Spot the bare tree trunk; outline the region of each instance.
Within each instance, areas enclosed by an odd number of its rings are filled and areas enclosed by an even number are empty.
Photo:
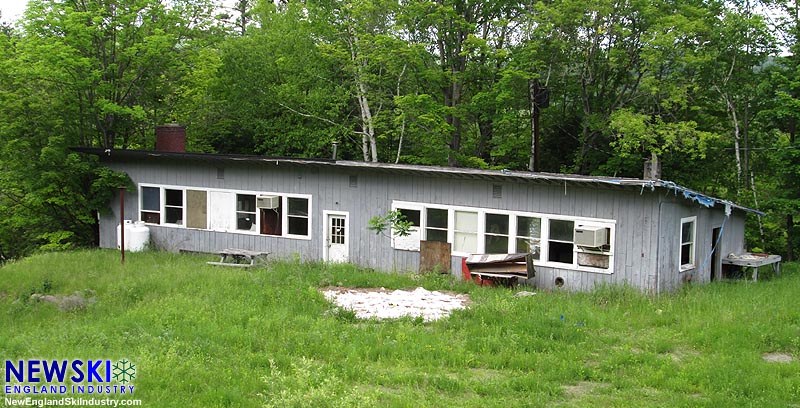
[[[753,172],[750,172],[750,183],[753,195],[755,209],[758,211],[759,207]],[[758,218],[759,229],[762,246],[763,247],[765,243],[765,237],[762,218],[759,214],[757,220]]]
[[[362,150],[364,161],[368,161],[377,162],[377,144],[374,127],[374,119],[372,114],[367,96],[367,86],[363,78],[363,68],[364,62],[360,61],[357,49],[358,36],[349,30],[349,45],[351,56],[351,60],[354,64],[355,68],[354,76],[357,86],[357,97],[361,117],[362,133]]]
[[[400,159],[403,142],[405,129],[405,125],[406,119],[404,115],[401,120],[401,124],[399,141],[398,145],[396,158],[395,160],[395,164],[399,163],[399,159]]]
[[[721,92],[722,96],[725,101],[730,120],[733,126],[734,146],[736,164],[737,174],[737,196],[740,192],[740,187],[742,183],[742,175],[743,171],[742,162],[740,142],[741,134],[736,107],[728,94]]]

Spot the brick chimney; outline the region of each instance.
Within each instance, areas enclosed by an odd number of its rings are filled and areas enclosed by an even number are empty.
[[[186,131],[185,126],[177,124],[169,124],[165,125],[156,126],[155,130],[156,136],[156,141],[155,150],[159,151],[174,152],[186,152]]]

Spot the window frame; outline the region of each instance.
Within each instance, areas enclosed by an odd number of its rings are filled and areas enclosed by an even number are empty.
[[[488,253],[486,248],[487,246],[487,241],[489,237],[504,237],[506,240],[506,253],[511,253],[516,251],[516,240],[514,243],[510,242],[513,238],[515,241],[517,237],[512,234],[512,224],[514,224],[514,231],[516,231],[516,218],[518,217],[508,214],[490,211],[483,212],[484,231],[483,238],[484,253]],[[488,231],[489,222],[488,221],[489,216],[503,216],[507,218],[507,231],[505,234],[492,232]]]
[[[678,262],[680,271],[682,272],[694,269],[697,267],[696,260],[697,234],[696,236],[697,228],[697,216],[691,216],[682,218],[681,217],[678,240],[679,244],[678,249]],[[683,230],[684,224],[692,223],[692,234],[691,241],[687,243],[691,246],[689,255],[690,259],[690,263],[683,263],[682,256],[684,245],[688,245],[683,241]]]
[[[186,222],[186,189],[168,188],[165,187],[161,189],[161,192],[163,200],[162,206],[163,210],[162,225],[185,226]],[[180,192],[181,196],[181,205],[179,206],[167,204],[167,190]],[[179,219],[180,223],[173,223],[167,222],[167,213],[168,209],[178,209],[178,207],[181,211],[181,218]]]
[[[539,253],[539,259],[533,260],[534,265],[551,268],[605,274],[613,274],[615,266],[615,241],[617,224],[617,220],[575,216],[570,216],[514,210],[439,204],[393,200],[391,209],[395,210],[399,208],[418,209],[422,211],[420,230],[426,232],[420,236],[420,241],[427,239],[427,227],[426,209],[439,209],[448,211],[448,226],[447,230],[448,242],[453,244],[455,231],[455,211],[469,211],[478,213],[478,236],[477,253],[485,253],[486,225],[485,219],[486,214],[509,215],[509,253],[519,252],[517,245],[517,227],[519,217],[538,218],[540,222]],[[573,222],[573,228],[579,224],[601,226],[609,229],[609,250],[600,252],[596,251],[581,250],[573,241],[573,264],[568,264],[548,261],[549,255],[547,242],[549,241],[549,220],[564,220]],[[609,257],[609,267],[605,268],[578,265],[578,252],[600,253]],[[472,254],[452,250],[451,255],[464,257]],[[397,248],[397,240],[392,239],[392,248],[396,250],[407,250],[414,251],[415,249]]]
[[[164,189],[161,185],[142,184],[137,185],[138,191],[138,216],[139,221],[143,221],[147,225],[163,225],[164,213],[163,209],[164,197]],[[159,204],[158,210],[144,210],[144,194],[143,192],[145,188],[154,188],[158,190]],[[144,221],[142,215],[143,212],[152,213],[158,213],[159,223],[153,223]],[[167,224],[171,226],[175,224]]]
[[[147,223],[147,225],[169,228],[179,228],[203,231],[211,231],[268,237],[308,240],[313,239],[313,225],[314,220],[313,211],[313,196],[309,194],[286,193],[263,191],[230,189],[208,188],[189,186],[147,183],[139,183],[137,187],[139,194],[138,200],[140,221],[143,204],[142,189],[146,187],[159,189],[160,206],[159,211],[145,211],[159,214],[160,223]],[[257,206],[255,213],[256,219],[255,230],[237,230],[237,213],[247,211],[239,211],[237,207],[237,195],[250,195],[259,196],[272,195],[280,197],[283,210],[281,214],[281,235],[260,234],[262,221]],[[186,226],[187,205],[187,190],[202,191],[207,193],[206,206],[206,229],[190,228]],[[307,222],[308,226],[307,235],[288,234],[288,202],[289,198],[307,199]],[[182,204],[183,215],[182,224],[165,223],[166,189],[182,191]],[[214,228],[212,209],[216,205],[212,205],[215,193],[231,194],[232,204],[226,208],[232,208],[231,214],[226,214],[228,227],[224,229]],[[294,214],[295,218],[300,217]]]
[[[424,229],[422,228],[423,220],[426,214],[426,209],[421,206],[413,205],[403,206],[392,206],[392,211],[403,211],[401,210],[415,211],[419,212],[419,223],[413,225],[409,227],[407,236],[400,236],[396,235],[396,231],[393,227],[390,231],[391,237],[391,247],[398,250],[413,251],[420,251],[420,243]]]

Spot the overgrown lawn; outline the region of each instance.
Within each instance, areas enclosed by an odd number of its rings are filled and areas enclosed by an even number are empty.
[[[479,287],[443,276],[378,273],[349,266],[288,262],[244,270],[205,265],[212,257],[152,252],[129,254],[123,268],[115,251],[96,250],[39,255],[0,267],[0,355],[4,359],[129,359],[137,365],[135,396],[147,406],[259,407],[446,406],[484,407],[501,406],[800,406],[800,274],[797,264],[783,266],[783,277],[761,282],[725,282],[693,287],[654,299],[627,288],[601,287],[591,293],[542,292],[530,297],[512,297],[518,289]],[[361,321],[329,304],[316,288],[328,286],[415,288],[470,293],[472,306],[431,324],[412,318],[388,321]],[[31,294],[71,295],[76,293],[95,298],[84,307],[69,308],[30,299]],[[767,362],[764,358],[775,354],[791,362]]]

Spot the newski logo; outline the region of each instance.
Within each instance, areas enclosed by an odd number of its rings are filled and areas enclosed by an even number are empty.
[[[42,381],[42,375],[47,383],[54,382],[64,383],[69,367],[74,374],[68,378],[73,382],[87,382],[110,383],[112,376],[112,362],[108,360],[89,360],[85,362],[81,360],[73,360],[70,365],[69,360],[54,361],[40,360],[20,360],[16,363],[6,359],[5,376],[6,384],[15,382],[26,383],[37,383]],[[101,368],[105,369],[101,373]],[[15,381],[12,380],[12,374]]]
[[[5,384],[4,389],[6,394],[65,394],[69,390],[76,394],[94,393],[115,394],[126,394],[133,393],[134,385],[129,385],[136,377],[136,366],[125,358],[116,362],[110,360],[33,360],[5,360]],[[73,383],[67,386],[67,382]]]

